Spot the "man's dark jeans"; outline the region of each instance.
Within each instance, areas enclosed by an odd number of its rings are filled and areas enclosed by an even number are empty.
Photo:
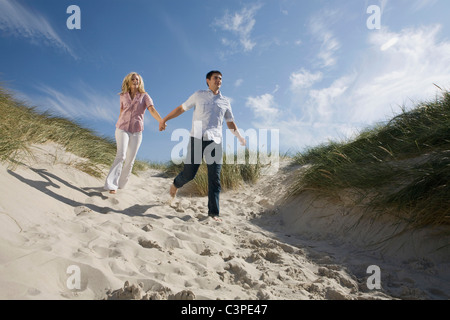
[[[221,171],[223,158],[222,153],[222,144],[217,144],[212,141],[205,141],[191,137],[190,143],[188,147],[188,153],[185,161],[183,170],[174,180],[175,187],[179,189],[187,183],[194,179],[204,156],[207,167],[208,175],[208,215],[213,216],[219,216],[219,197],[221,189],[220,175]]]

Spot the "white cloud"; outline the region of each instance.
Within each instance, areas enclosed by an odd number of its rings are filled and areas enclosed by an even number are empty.
[[[311,98],[307,106],[310,114],[312,114],[311,119],[313,121],[327,122],[331,122],[340,116],[336,113],[340,112],[340,106],[335,106],[335,101],[342,101],[344,95],[347,91],[353,80],[352,76],[345,76],[340,78],[333,82],[331,86],[327,88],[316,90],[311,90],[309,94]]]
[[[388,120],[401,110],[401,107],[409,108],[414,106],[417,102],[433,98],[437,90],[433,83],[445,88],[450,85],[450,41],[440,41],[438,36],[441,28],[436,26],[405,29],[397,33],[386,30],[371,33],[368,39],[370,46],[363,55],[363,60],[352,66],[352,71],[339,77],[329,86],[321,88],[316,87],[305,90],[305,86],[310,83],[311,76],[304,76],[304,86],[299,86],[293,92],[302,92],[306,100],[300,102],[297,108],[302,115],[302,119],[314,123],[344,123],[354,127],[365,127],[376,122]],[[311,75],[306,70],[302,75]]]
[[[313,146],[329,140],[347,139],[353,137],[362,129],[381,121],[387,121],[400,112],[402,107],[408,109],[423,101],[432,100],[439,92],[434,83],[443,88],[450,88],[450,40],[440,38],[441,29],[439,25],[405,29],[395,33],[384,29],[369,34],[368,39],[369,46],[361,56],[361,60],[353,63],[345,73],[339,76],[330,84],[321,84],[322,76],[320,72],[315,73],[304,69],[290,75],[291,84],[292,104],[281,109],[276,113],[277,117],[266,117],[260,126],[279,128],[282,149],[293,148],[296,152],[306,146]],[[264,95],[246,102],[265,110],[264,106],[276,105],[272,96]]]
[[[300,71],[292,73],[290,77],[291,87],[292,90],[305,89],[310,87],[317,82],[322,80],[323,76],[322,72],[312,73],[302,68]]]
[[[331,26],[332,22],[338,14],[337,12],[325,11],[312,17],[309,22],[309,28],[311,33],[321,44],[320,50],[317,56],[320,62],[320,67],[329,67],[334,66],[337,62],[336,53],[341,47],[341,45],[332,31]]]
[[[278,117],[279,113],[275,100],[273,95],[268,93],[255,97],[248,97],[247,99],[246,106],[250,108],[253,112],[256,118],[262,119],[264,123],[269,123],[274,121]]]
[[[381,46],[381,51],[385,51],[387,50],[396,44],[399,40],[397,37],[394,37],[390,39],[385,43]]]
[[[302,150],[307,147],[311,147],[331,141],[335,141],[339,139],[345,139],[356,134],[355,127],[350,124],[344,123],[335,123],[319,122],[309,123],[295,117],[289,120],[282,120],[278,122],[278,126],[280,129],[280,148],[282,152],[287,151],[297,152]]]
[[[240,87],[244,81],[243,79],[237,79],[234,84],[235,87]]]
[[[258,10],[262,7],[259,3],[248,7],[244,7],[241,11],[231,14],[228,12],[221,18],[215,20],[214,25],[220,28],[225,31],[229,31],[238,37],[238,44],[236,41],[227,39],[228,38],[222,38],[222,43],[227,46],[234,48],[239,47],[245,52],[251,52],[257,43],[251,39],[251,33],[256,23],[255,16]]]
[[[354,110],[351,118],[369,122],[379,120],[393,114],[393,108],[398,110],[400,105],[408,108],[419,101],[432,97],[436,92],[436,88],[433,83],[446,87],[450,84],[450,41],[439,41],[440,25],[405,29],[397,33],[382,30],[376,33],[372,33],[368,40],[371,45],[370,51],[366,53],[367,59],[364,65],[359,67],[359,81],[355,83],[351,91],[353,100],[358,103],[361,107]]]
[[[17,1],[5,0],[0,0],[0,28],[4,33],[13,35],[14,36],[29,39],[34,44],[42,44],[59,48],[65,51],[76,59],[77,57],[70,47],[64,42],[46,19],[41,15],[39,13],[33,12],[21,5]]]

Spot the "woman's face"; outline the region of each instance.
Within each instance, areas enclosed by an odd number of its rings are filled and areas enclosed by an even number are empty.
[[[133,91],[137,91],[139,87],[140,82],[139,77],[135,74],[133,74],[129,82],[129,86],[132,92]]]

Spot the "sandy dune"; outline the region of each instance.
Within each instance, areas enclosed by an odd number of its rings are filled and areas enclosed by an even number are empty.
[[[168,190],[172,180],[154,169],[133,177],[126,189],[113,196],[101,189],[103,182],[74,169],[69,164],[82,160],[53,144],[34,146],[36,157],[12,169],[3,164],[0,171],[0,299],[284,299],[450,299],[450,278],[448,238],[438,243],[429,231],[395,238],[378,246],[373,246],[393,231],[385,225],[362,223],[351,229],[344,227],[353,224],[358,213],[344,214],[330,204],[313,205],[305,198],[281,205],[280,201],[296,169],[282,163],[278,173],[264,175],[256,185],[247,186],[237,191],[222,193],[221,206],[223,222],[219,223],[207,218],[207,198],[191,196],[182,192],[170,204]],[[381,269],[381,290],[367,288],[368,268],[373,265]],[[434,250],[446,244],[446,249]]]

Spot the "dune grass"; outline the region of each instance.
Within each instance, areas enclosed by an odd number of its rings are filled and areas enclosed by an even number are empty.
[[[59,144],[67,151],[88,160],[71,164],[80,170],[99,178],[104,176],[103,169],[111,165],[115,157],[116,151],[115,141],[105,137],[100,137],[91,130],[85,128],[73,121],[46,113],[38,113],[34,107],[30,107],[17,100],[5,89],[0,86],[0,112],[1,116],[0,129],[0,161],[12,164],[18,163],[24,158],[33,156],[30,146],[34,144],[43,144],[50,141]],[[133,171],[135,173],[150,168],[153,164],[143,161],[136,161]]]
[[[301,174],[290,190],[287,198],[294,197],[306,191],[311,191],[319,196],[338,201],[345,190],[351,193],[355,205],[362,205],[374,214],[393,214],[415,227],[435,225],[450,225],[450,92],[443,92],[442,96],[433,101],[421,103],[411,110],[404,111],[385,124],[379,124],[360,133],[358,137],[351,141],[341,142],[332,142],[311,148],[304,152],[296,155],[294,159],[295,163],[306,166],[306,171]]]
[[[223,191],[231,190],[235,190],[246,184],[252,184],[257,182],[261,175],[261,169],[264,167],[260,160],[259,153],[250,151],[246,148],[243,164],[239,164],[237,155],[223,155],[223,163],[221,173],[221,187]],[[199,196],[206,196],[208,193],[208,184],[207,167],[204,161],[203,161],[199,168],[198,172],[195,178],[189,183],[192,189],[193,193]],[[166,168],[165,173],[174,178],[178,173],[182,171],[184,165],[171,162]],[[249,161],[249,159],[256,159],[256,163],[252,163],[255,161]]]

